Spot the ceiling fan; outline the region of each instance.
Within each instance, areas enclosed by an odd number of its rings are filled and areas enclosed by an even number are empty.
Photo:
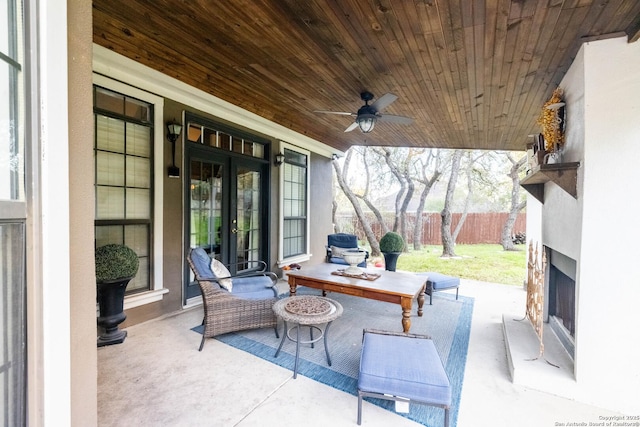
[[[316,110],[315,113],[346,115],[355,117],[355,121],[350,126],[346,128],[344,132],[350,132],[358,126],[364,134],[372,131],[377,120],[401,124],[410,124],[414,121],[409,117],[385,114],[379,112],[399,98],[391,93],[386,93],[370,105],[368,104],[374,97],[371,92],[365,91],[360,94],[361,98],[366,104],[359,108],[357,113],[341,112]]]

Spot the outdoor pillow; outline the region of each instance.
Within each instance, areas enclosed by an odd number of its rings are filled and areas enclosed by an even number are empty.
[[[214,258],[212,258],[211,263],[211,269],[214,274],[218,280],[219,285],[228,291],[232,292],[233,283],[230,277],[231,275],[229,271],[221,262]]]
[[[331,255],[332,257],[336,257],[343,258],[343,254],[347,251],[358,250],[358,248],[357,247],[351,248],[345,248],[334,246],[330,246],[331,251]]]

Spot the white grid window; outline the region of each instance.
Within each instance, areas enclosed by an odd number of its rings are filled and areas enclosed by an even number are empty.
[[[127,294],[151,290],[151,231],[153,223],[152,207],[153,133],[153,105],[107,89],[94,86],[96,136],[95,145],[96,224],[96,248],[111,243],[125,244],[133,249],[139,257],[140,264],[138,273],[127,287]]]
[[[284,162],[281,166],[282,170],[281,178],[282,198],[282,226],[281,259],[289,259],[307,255],[308,251],[308,180],[309,154],[292,148],[284,147]]]

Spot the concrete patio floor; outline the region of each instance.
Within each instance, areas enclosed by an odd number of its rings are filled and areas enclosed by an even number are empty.
[[[356,426],[357,397],[344,393],[300,375],[294,380],[290,371],[213,339],[208,339],[202,352],[198,352],[200,336],[189,329],[201,322],[202,308],[196,307],[171,316],[127,328],[128,336],[124,344],[100,348],[98,352],[98,412],[99,426]],[[580,423],[598,422],[603,417],[620,414],[512,383],[505,349],[502,318],[504,313],[524,314],[525,291],[520,287],[462,280],[459,294],[475,298],[469,349],[458,419],[457,427],[500,426],[539,427],[556,426],[571,422]],[[362,426],[414,426],[418,424],[369,403],[364,402]],[[525,363],[537,370],[536,364],[546,364],[541,360]],[[436,293],[433,304],[439,301]]]

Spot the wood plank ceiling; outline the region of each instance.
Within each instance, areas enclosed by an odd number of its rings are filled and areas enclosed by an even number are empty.
[[[536,122],[540,109],[561,80],[584,41],[626,34],[634,42],[640,25],[640,0],[220,0],[93,0],[94,42],[263,117],[343,151],[354,145],[370,145],[523,150],[529,134],[540,132]],[[372,133],[344,132],[354,119],[349,116],[318,114],[313,110],[356,112],[362,104],[359,93],[366,89],[378,97],[389,91],[400,97],[383,112],[413,117],[412,125],[378,123]]]

